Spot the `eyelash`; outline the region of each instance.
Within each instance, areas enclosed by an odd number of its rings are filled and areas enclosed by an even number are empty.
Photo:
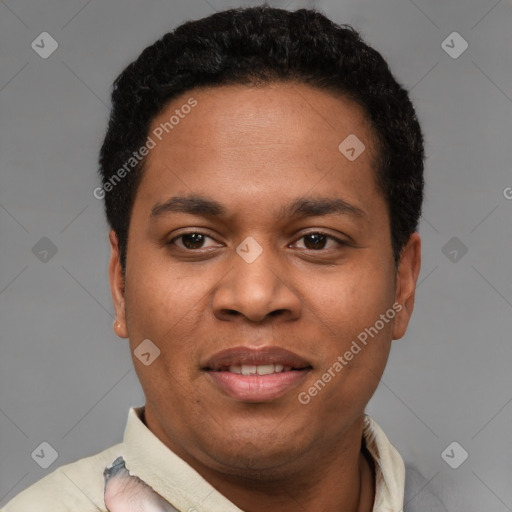
[[[335,241],[339,246],[348,246],[349,244],[325,232],[321,231],[312,231],[302,235],[302,236],[297,239],[297,241],[309,235],[316,234],[324,236],[326,239]],[[181,233],[181,234],[171,239],[171,240],[165,244],[169,246],[175,245],[175,241],[187,235],[196,234],[202,235],[213,240],[215,239],[208,234],[204,232],[198,231],[191,231],[189,232]],[[188,252],[199,252],[204,248],[193,249],[189,249],[185,247],[175,246]],[[304,250],[315,252],[324,252],[330,250],[325,248],[314,250],[316,249],[309,249],[305,248]]]

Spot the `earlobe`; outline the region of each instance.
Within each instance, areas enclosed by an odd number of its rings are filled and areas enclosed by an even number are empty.
[[[115,319],[113,328],[116,335],[122,338],[128,338],[126,322],[125,293],[124,282],[124,278],[120,261],[120,254],[118,244],[118,239],[115,231],[111,230],[109,236],[111,251],[109,266],[109,277],[111,293],[115,312]]]
[[[393,329],[393,339],[399,339],[403,337],[405,333],[411,317],[414,307],[416,285],[420,270],[421,264],[421,239],[418,233],[414,232],[410,237],[408,241],[402,249],[396,280],[396,291],[395,302],[401,306],[401,310],[396,314]]]

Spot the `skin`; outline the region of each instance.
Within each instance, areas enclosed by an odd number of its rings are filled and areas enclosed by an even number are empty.
[[[146,398],[145,423],[156,436],[241,509],[248,512],[274,509],[282,511],[336,511],[372,511],[375,489],[373,466],[360,450],[364,412],[384,370],[392,341],[404,336],[414,305],[415,287],[420,269],[420,236],[414,232],[403,249],[398,269],[394,265],[387,205],[375,182],[373,137],[362,109],[345,99],[303,84],[278,83],[261,87],[235,86],[195,89],[170,102],[153,121],[150,132],[193,96],[199,103],[148,155],[144,174],[135,198],[129,229],[125,285],[115,233],[111,232],[110,282],[116,315],[115,333],[129,339],[132,352],[147,337],[162,351],[149,367],[132,358]],[[213,353],[240,345],[255,347],[276,345],[295,352],[314,367],[299,386],[271,403],[252,403],[234,400],[217,389],[201,369]],[[305,406],[298,401],[298,393],[308,390],[365,329],[375,323],[396,301],[403,309]],[[365,213],[361,216],[335,214],[302,218],[279,217],[277,209],[301,196],[341,198]],[[151,219],[151,208],[173,196],[194,193],[223,203],[228,213],[218,218],[173,212]],[[367,146],[357,159],[349,162],[337,147],[352,132]],[[248,264],[235,250],[248,235],[254,238],[264,250],[256,260]],[[203,243],[189,237],[174,239],[185,231],[206,233]],[[316,240],[309,235],[320,231],[347,243],[343,246],[331,238]]]

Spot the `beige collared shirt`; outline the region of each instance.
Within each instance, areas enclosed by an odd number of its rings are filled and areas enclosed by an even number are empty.
[[[144,407],[130,408],[123,441],[97,454],[60,467],[19,494],[3,508],[3,512],[87,512],[106,511],[104,496],[105,484],[104,469],[111,466],[121,456],[129,473],[136,476],[172,505],[178,512],[243,512],[222,495],[190,466],[167,447],[148,429],[141,419]],[[402,512],[405,480],[405,470],[402,458],[373,419],[365,415],[363,434],[367,449],[373,458],[376,471],[376,492],[373,512]]]

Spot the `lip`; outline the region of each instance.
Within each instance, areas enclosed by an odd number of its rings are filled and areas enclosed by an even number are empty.
[[[299,355],[280,347],[268,346],[256,349],[245,347],[236,347],[219,352],[210,358],[202,368],[211,381],[221,392],[238,401],[247,402],[269,402],[277,399],[301,384],[313,366]],[[292,370],[264,375],[244,375],[230,372],[228,367],[233,366],[251,365],[256,366],[272,364],[288,367]]]
[[[290,366],[295,369],[300,369],[310,367],[310,363],[293,352],[277,346],[270,346],[262,347],[257,349],[240,346],[219,352],[212,356],[205,364],[202,369],[216,371],[234,365],[252,365],[281,364],[284,366]]]

